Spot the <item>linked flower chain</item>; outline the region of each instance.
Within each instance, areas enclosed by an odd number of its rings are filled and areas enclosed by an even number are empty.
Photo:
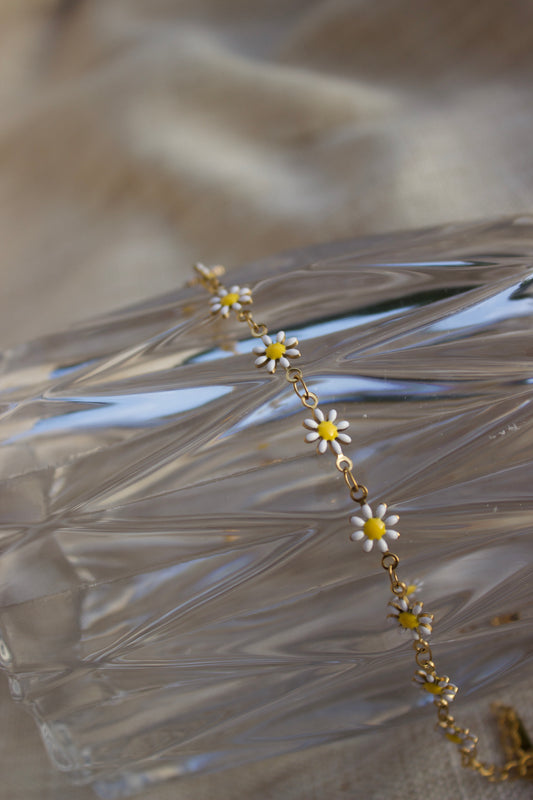
[[[222,267],[209,268],[197,263],[195,267],[196,277],[190,284],[201,284],[211,293],[210,310],[212,315],[227,319],[231,311],[235,312],[238,320],[247,324],[251,334],[263,342],[253,348],[256,368],[264,368],[273,375],[279,367],[285,371],[285,377],[304,406],[312,415],[304,420],[305,442],[316,445],[317,454],[333,453],[336,467],[342,474],[352,500],[360,506],[360,510],[349,518],[354,529],[349,536],[351,541],[361,543],[364,552],[369,553],[375,548],[381,557],[381,565],[388,574],[393,598],[388,604],[390,611],[388,618],[397,629],[411,638],[417,666],[412,682],[436,705],[438,719],[437,728],[446,739],[458,748],[463,764],[494,782],[519,777],[528,777],[533,767],[533,754],[516,743],[514,755],[504,766],[486,765],[477,758],[477,737],[456,723],[448,710],[459,689],[447,676],[438,674],[428,640],[432,633],[434,615],[424,610],[422,601],[415,599],[424,584],[418,579],[408,582],[401,581],[396,572],[400,558],[389,550],[389,545],[401,536],[397,528],[399,514],[388,514],[386,503],[381,502],[374,508],[367,502],[368,490],[354,478],[352,460],[343,453],[342,445],[351,444],[351,437],[346,433],[349,423],[339,419],[335,408],[325,412],[318,406],[318,397],[308,387],[301,370],[292,365],[292,360],[299,358],[298,339],[281,331],[271,337],[265,324],[255,322],[250,307],[253,303],[251,288],[234,285],[228,290],[220,283],[219,277],[224,271]],[[502,730],[514,732],[517,740],[520,723],[513,709],[503,706],[500,718]]]

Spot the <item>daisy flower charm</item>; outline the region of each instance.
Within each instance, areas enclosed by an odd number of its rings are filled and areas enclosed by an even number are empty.
[[[416,578],[410,582],[407,580],[407,588],[406,595],[411,598],[417,595],[423,587],[424,583],[420,578]]]
[[[314,411],[314,419],[306,419],[303,424],[310,432],[305,436],[306,441],[310,443],[318,441],[317,451],[321,454],[325,453],[329,444],[331,448],[336,455],[342,455],[342,450],[340,442],[345,443],[351,443],[351,437],[343,432],[349,427],[349,423],[345,421],[336,422],[337,416],[336,410],[330,410],[326,419],[322,411],[318,407]]]
[[[443,723],[437,727],[447,740],[455,744],[459,745],[461,749],[467,752],[471,752],[477,745],[477,737],[470,733],[469,729],[463,729],[453,724]]]
[[[403,596],[397,599],[389,602],[389,606],[393,609],[392,613],[388,615],[389,618],[397,621],[401,628],[403,630],[411,633],[414,639],[426,639],[431,635],[433,615],[424,613],[422,609],[423,605],[422,602],[418,602],[411,606]]]
[[[242,305],[251,303],[252,301],[250,288],[242,287],[235,285],[228,290],[224,287],[220,287],[210,301],[211,306],[210,310],[212,314],[216,314],[220,313],[223,317],[228,318],[230,310],[241,311]]]
[[[458,691],[458,687],[451,683],[447,676],[439,677],[432,673],[420,668],[415,674],[413,681],[423,690],[444,700],[449,703],[453,701]]]
[[[211,269],[199,262],[194,265],[194,269],[205,279],[209,280],[215,277],[215,273]]]
[[[253,348],[253,352],[258,356],[255,361],[255,366],[260,367],[266,365],[267,370],[271,373],[274,373],[278,364],[287,369],[290,365],[289,358],[297,358],[302,354],[295,347],[298,343],[297,337],[292,337],[286,340],[284,331],[280,331],[277,335],[274,342],[268,334],[261,337],[264,346],[258,345]]]
[[[371,506],[365,503],[361,508],[361,516],[355,515],[350,518],[351,523],[357,528],[350,536],[351,541],[359,541],[363,540],[363,548],[366,552],[370,552],[373,548],[374,542],[376,542],[378,548],[383,552],[387,552],[389,548],[387,543],[384,537],[394,540],[398,538],[400,534],[392,527],[398,522],[399,516],[395,514],[385,517],[387,509],[387,505],[383,503],[378,505],[374,515]]]

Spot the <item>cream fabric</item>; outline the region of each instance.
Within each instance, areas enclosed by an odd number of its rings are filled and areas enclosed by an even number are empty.
[[[290,247],[373,232],[533,209],[533,150],[531,142],[533,111],[533,4],[490,1],[472,4],[459,0],[322,0],[0,0],[0,239],[2,243],[0,341],[5,345],[53,330],[71,321],[176,287],[192,260],[234,264]]]
[[[295,246],[380,231],[533,210],[533,87],[533,4],[444,0],[143,0],[0,0],[0,279],[0,340],[4,346],[57,329],[74,320],[175,288],[195,260],[233,264]],[[424,715],[417,724],[215,776],[204,776],[145,793],[153,799],[235,800],[250,797],[302,800],[405,797],[444,800],[517,800],[532,796],[529,785],[490,786],[463,772],[448,748],[431,736],[432,722]],[[72,789],[48,766],[32,721],[7,699],[6,686],[0,703],[3,778],[1,796],[16,800],[65,800],[92,797],[89,789]],[[505,692],[506,700],[517,700],[533,730],[533,691],[524,686]],[[487,727],[480,702],[462,712],[477,730]]]

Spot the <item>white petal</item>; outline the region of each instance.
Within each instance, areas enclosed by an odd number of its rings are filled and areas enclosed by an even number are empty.
[[[382,519],[384,514],[386,513],[387,505],[383,503],[382,503],[377,506],[377,507],[375,515],[377,518]]]
[[[337,437],[338,439],[344,443],[351,443],[352,439],[349,435],[343,433],[339,433]]]
[[[388,537],[393,540],[399,539],[400,533],[394,530],[392,530],[386,529],[385,534]]]
[[[328,421],[332,422],[336,422],[335,421],[337,417],[337,412],[335,409],[331,409],[328,414]]]
[[[294,357],[298,357],[302,354],[296,349],[287,349],[285,353],[286,356],[294,358]]]
[[[399,598],[397,602],[398,606],[403,610],[401,611],[407,611],[409,607],[407,602],[404,597],[400,598]]]
[[[233,285],[230,290],[230,293],[235,293],[240,294],[241,290],[239,286],[237,285]]]
[[[412,609],[412,613],[418,616],[422,610],[422,606],[420,603],[416,603],[413,607]]]
[[[267,366],[267,370],[271,373],[274,373],[275,371],[276,365],[276,361],[273,359],[271,359],[268,364]]]
[[[211,312],[214,313],[219,311],[222,307],[220,303],[215,302],[211,307]]]
[[[365,520],[371,519],[372,515],[372,511],[371,506],[365,503],[362,507],[361,509],[361,513]]]
[[[226,305],[226,306],[223,307],[221,312],[223,316],[227,318],[229,315],[230,307]]]
[[[237,311],[241,310],[242,309],[242,305],[238,302],[236,302],[231,305],[231,308]]]
[[[267,360],[267,356],[265,355],[263,355],[254,360],[256,361],[254,362],[256,366],[262,366]]]
[[[243,294],[251,294],[251,289],[248,287],[243,287],[240,289],[240,293]]]
[[[388,517],[384,520],[386,526],[393,526],[399,521],[399,517],[397,514],[393,514]]]
[[[290,337],[285,343],[287,347],[292,347],[298,344],[298,339],[295,337]]]
[[[336,423],[336,426],[338,430],[344,430],[349,427],[349,422],[345,421],[338,421],[340,422]]]
[[[359,541],[364,538],[364,532],[361,530],[356,530],[351,533],[350,538],[353,541]]]
[[[355,515],[350,517],[350,522],[354,525],[362,527],[364,526],[365,522],[362,518]]]
[[[368,539],[363,542],[363,548],[365,552],[369,552],[372,550],[373,546],[373,540],[368,540]]]
[[[288,359],[283,356],[282,355],[279,359],[279,362],[282,367],[286,369],[290,367],[290,363]]]
[[[316,441],[319,437],[319,436],[318,432],[314,431],[309,433],[308,433],[305,438],[306,442],[311,442]]]
[[[316,417],[320,423],[321,422],[324,421],[324,416],[321,410],[317,407],[314,412]]]
[[[245,303],[250,303],[252,299],[250,295],[241,293],[239,297],[240,302]]]
[[[337,455],[342,455],[342,449],[340,445],[336,439],[330,442],[332,448]]]
[[[221,298],[228,294],[227,290],[225,288],[221,287],[218,291],[218,294]]]
[[[272,339],[267,335],[263,335],[262,338],[262,340],[266,346],[268,346],[272,344]]]
[[[387,552],[388,548],[386,541],[382,538],[376,541],[379,548],[382,552]]]
[[[259,355],[265,353],[265,347],[263,347],[259,345],[258,345],[253,348],[253,352]]]
[[[283,331],[279,331],[276,337],[277,342],[282,344],[285,338],[285,332]]]
[[[323,439],[321,439],[320,443],[319,441],[318,449],[321,454],[325,453],[327,449],[327,441]]]
[[[318,427],[317,423],[314,419],[308,418],[306,420],[305,418],[303,425],[308,428],[315,429],[315,431]]]
[[[432,618],[432,617],[424,615],[419,616],[419,622],[423,625],[429,625],[431,628]]]

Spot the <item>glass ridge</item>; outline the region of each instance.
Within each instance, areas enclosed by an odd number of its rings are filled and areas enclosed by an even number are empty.
[[[181,290],[4,353],[0,378],[0,510],[0,659],[9,676],[12,695],[32,712],[53,762],[76,782],[90,782],[102,797],[120,797],[173,775],[217,769],[332,740],[410,718],[427,699],[411,686],[412,654],[399,633],[386,624],[388,593],[381,569],[349,542],[352,504],[331,457],[313,458],[302,424],[307,415],[283,378],[254,368],[254,339],[239,322],[210,319],[208,297],[200,287]],[[402,517],[402,577],[424,579],[424,605],[436,615],[432,646],[463,697],[525,674],[531,655],[531,397],[533,228],[528,218],[455,226],[335,243],[273,257],[231,271],[231,282],[253,287],[255,318],[298,339],[306,381],[324,409],[335,407],[350,424],[352,443],[343,448],[375,502],[383,500]]]

